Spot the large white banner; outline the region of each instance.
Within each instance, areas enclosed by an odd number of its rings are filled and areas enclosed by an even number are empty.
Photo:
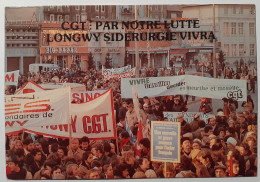
[[[71,133],[72,137],[79,138],[86,136],[91,139],[115,139],[116,137],[115,118],[113,106],[112,88],[99,97],[91,101],[85,103],[77,104],[71,104]],[[26,131],[34,132],[40,134],[47,135],[55,137],[61,137],[65,138],[69,137],[69,129],[68,124],[60,124],[50,123],[50,125],[46,125],[41,127],[29,127]]]
[[[185,121],[189,122],[189,123],[193,121],[194,120],[194,116],[195,114],[199,114],[201,120],[204,120],[206,124],[208,123],[208,119],[212,117],[214,117],[214,115],[213,114],[197,112],[183,112],[185,113],[181,112],[163,112],[165,118],[166,117],[167,117],[169,121],[177,122],[178,121],[177,117],[178,115],[182,115]]]
[[[145,96],[151,97],[173,95],[179,94],[210,98],[221,99],[225,97],[227,98],[231,98],[238,101],[246,101],[247,97],[247,93],[246,82],[245,80],[225,79],[219,79],[202,77],[198,76],[186,75],[180,75],[182,76],[160,77],[134,78],[121,78],[121,94],[122,98],[132,98],[132,87],[136,87],[138,92],[138,97],[142,98]]]
[[[7,72],[5,74],[5,85],[13,85],[17,86],[18,82],[19,74],[19,70],[15,70],[17,71]]]
[[[72,98],[71,96],[72,102],[78,103],[79,102],[88,102],[98,97],[105,92],[107,91],[105,90],[94,90],[96,91],[92,91],[78,92],[72,93]]]
[[[5,96],[5,130],[6,134],[14,132],[20,131],[26,128],[35,126],[40,127],[45,125],[58,124],[64,124],[68,123],[70,116],[69,118],[70,110],[69,112],[70,100],[70,86],[65,88],[55,89],[55,90],[39,92],[23,94],[15,95],[11,95]]]
[[[115,78],[119,79],[124,78],[130,78],[135,75],[135,72],[136,68],[131,68],[131,65],[127,65],[127,66],[119,68],[105,69],[102,65],[102,75],[103,75],[105,80],[110,80],[108,79]]]

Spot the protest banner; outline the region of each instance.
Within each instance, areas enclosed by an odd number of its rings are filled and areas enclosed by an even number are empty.
[[[206,124],[208,123],[208,119],[214,116],[213,114],[198,112],[183,112],[185,113],[181,112],[163,112],[164,116],[168,118],[168,122],[169,121],[177,122],[178,121],[177,118],[178,115],[182,115],[184,120],[189,123],[193,121],[194,119],[194,117],[193,117],[195,114],[199,114],[201,120],[204,120]]]
[[[172,162],[179,163],[180,161],[180,123],[178,122],[158,121],[152,121],[151,124],[151,161]]]
[[[247,97],[247,89],[245,80],[236,80],[208,78],[204,77],[188,75],[180,75],[182,76],[159,77],[135,78],[121,78],[121,94],[122,98],[131,98],[132,94],[132,88],[134,85],[137,89],[139,98],[143,98],[145,96],[151,97],[173,95],[182,94],[195,96],[202,97],[221,99],[225,97],[227,98],[231,98],[238,101],[246,101]]]
[[[6,134],[14,132],[20,131],[28,127],[39,127],[43,125],[60,124],[64,124],[68,123],[69,118],[70,92],[70,87],[65,87],[67,88],[62,88],[49,91],[31,93],[15,95],[11,95],[5,96],[5,130]]]
[[[5,85],[13,85],[17,86],[18,82],[19,72],[19,70],[15,70],[17,71],[7,72],[5,74]]]
[[[15,94],[21,94],[32,93],[37,92],[46,91],[46,90],[34,82],[30,81],[29,81],[25,84],[17,91],[16,92]]]
[[[127,65],[127,66],[119,68],[105,69],[106,68],[102,67],[102,74],[103,75],[105,80],[108,80],[112,78],[116,78],[118,79],[125,78],[129,78],[135,75],[135,69],[137,68],[131,68],[131,65]]]
[[[72,102],[76,102],[76,103],[80,101],[83,102],[88,102],[98,97],[105,92],[107,91],[105,90],[96,90],[94,91],[90,91],[80,92],[76,92],[72,93],[71,97],[72,101]]]
[[[131,65],[129,65],[119,68],[117,68],[105,69],[103,65],[102,67],[102,75],[106,75],[119,74],[127,72],[131,70]]]
[[[116,137],[115,116],[114,112],[113,103],[112,88],[103,94],[99,97],[91,101],[85,103],[75,104],[71,104],[71,136],[74,138],[83,138],[81,137],[86,136],[90,139],[94,140],[99,139],[99,140],[108,139],[115,139]],[[68,124],[61,124],[57,123],[57,124],[53,123],[48,125],[43,125],[40,127],[29,127],[25,130],[31,132],[48,136],[64,138],[69,138],[69,129]]]

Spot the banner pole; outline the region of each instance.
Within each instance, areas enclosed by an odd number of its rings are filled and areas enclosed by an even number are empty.
[[[22,137],[22,143],[24,140],[24,130],[23,128]]]
[[[165,179],[166,177],[167,170],[166,167],[166,162],[164,162],[164,167]]]
[[[117,152],[118,156],[120,154],[119,151],[118,136],[117,138],[116,136],[116,140]],[[116,129],[116,135],[117,133],[117,127]]]
[[[69,145],[70,147],[72,135],[71,122],[71,116],[72,118],[71,113],[71,89],[69,85],[69,117],[68,121],[69,133]]]

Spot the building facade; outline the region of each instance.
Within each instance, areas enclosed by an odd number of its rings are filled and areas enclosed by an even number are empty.
[[[5,71],[10,72],[8,71],[20,70],[21,75],[29,71],[29,64],[39,62],[39,44],[40,22],[43,17],[42,8],[38,7],[31,7],[29,8],[6,8],[5,34]]]
[[[215,5],[215,21],[217,44],[224,53],[227,65],[235,65],[241,60],[249,64],[256,63],[256,34],[255,23],[256,25],[255,6],[253,5],[233,4],[231,5]],[[192,18],[197,18],[200,20],[200,24],[205,25],[209,25],[213,26],[213,5],[203,5],[199,6],[183,6],[183,17]]]

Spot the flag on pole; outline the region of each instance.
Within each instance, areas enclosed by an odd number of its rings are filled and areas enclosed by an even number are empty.
[[[136,158],[140,158],[141,157],[141,153],[140,142],[139,144],[140,141],[143,137],[142,127],[142,123],[140,120],[138,127],[137,137],[137,141],[135,145],[135,154]]]

